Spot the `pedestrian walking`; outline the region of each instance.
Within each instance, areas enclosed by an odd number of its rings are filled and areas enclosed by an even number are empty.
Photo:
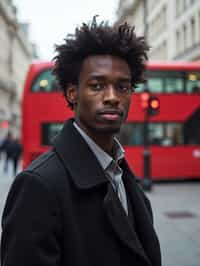
[[[117,27],[113,27],[103,22],[98,24],[95,17],[91,23],[82,25],[76,29],[74,36],[68,35],[63,44],[57,46],[56,51],[54,73],[65,96],[67,103],[74,111],[74,118],[67,120],[61,132],[54,141],[53,148],[37,159],[26,169],[17,176],[10,190],[3,213],[2,222],[1,265],[6,266],[16,265],[25,266],[88,266],[92,265],[99,266],[121,265],[126,266],[161,266],[161,259],[159,242],[153,226],[153,216],[150,202],[140,188],[136,179],[126,161],[123,148],[115,136],[120,130],[122,123],[127,119],[132,94],[137,84],[142,82],[147,58],[148,46],[143,37],[136,36],[135,30],[126,23]]]
[[[20,142],[19,138],[15,138],[12,142],[12,151],[11,158],[13,166],[14,175],[16,175],[19,164],[20,159],[22,154],[22,146]]]
[[[13,146],[13,140],[12,135],[9,131],[7,135],[5,138],[2,143],[0,147],[0,151],[3,152],[4,152],[5,156],[4,167],[4,172],[7,173],[8,169],[9,160],[10,161],[12,160]]]

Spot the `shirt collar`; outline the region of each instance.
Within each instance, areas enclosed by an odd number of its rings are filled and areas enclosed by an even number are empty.
[[[113,150],[114,158],[113,158],[100,147],[86,134],[84,130],[81,129],[75,121],[73,123],[74,126],[86,142],[90,148],[97,158],[97,159],[101,165],[104,170],[110,165],[112,161],[115,161],[117,163],[124,158],[124,150],[123,148],[117,139],[118,138],[114,138],[114,143]]]

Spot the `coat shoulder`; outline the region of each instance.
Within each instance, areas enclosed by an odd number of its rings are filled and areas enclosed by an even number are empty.
[[[40,156],[31,163],[24,171],[24,172],[29,173],[36,176],[41,182],[52,190],[56,189],[60,190],[63,186],[63,185],[68,179],[68,175],[67,170],[64,166],[61,160],[57,154],[54,150],[50,150]]]

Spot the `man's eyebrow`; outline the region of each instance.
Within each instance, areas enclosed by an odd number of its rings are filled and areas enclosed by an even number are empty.
[[[103,75],[101,74],[97,75],[99,74],[93,74],[95,75],[91,74],[88,78],[88,80],[92,80],[90,79],[95,80],[104,80],[107,78]]]
[[[121,77],[117,80],[124,82],[131,82],[131,77]]]
[[[101,74],[97,75],[99,74],[95,74],[93,75],[91,74],[88,78],[87,80],[89,81],[92,80],[101,80],[99,81],[104,80],[108,79],[107,78],[105,75]],[[131,77],[127,76],[125,77],[119,77],[118,76],[117,81],[124,82],[131,82]]]

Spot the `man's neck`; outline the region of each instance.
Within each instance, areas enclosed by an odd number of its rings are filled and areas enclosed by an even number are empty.
[[[114,138],[114,134],[113,134],[106,132],[95,132],[94,130],[94,133],[83,126],[80,122],[76,120],[76,122],[81,129],[90,137],[93,141],[107,153],[112,157],[113,157],[113,148]]]

